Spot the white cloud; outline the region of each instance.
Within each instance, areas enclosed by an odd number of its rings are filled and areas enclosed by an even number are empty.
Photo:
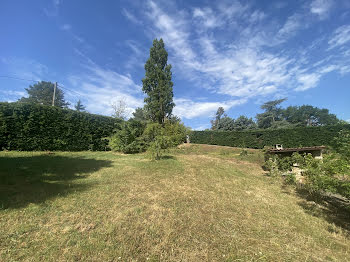
[[[302,16],[299,14],[295,14],[291,16],[290,16],[285,23],[282,28],[278,31],[277,36],[277,38],[288,38],[292,35],[295,35],[302,25]]]
[[[206,129],[209,129],[210,128],[210,124],[209,123],[207,124],[198,126],[192,129],[198,131],[202,131]]]
[[[133,69],[136,67],[143,67],[145,62],[147,58],[146,56],[147,52],[148,51],[137,42],[133,40],[127,40],[125,43],[127,47],[131,50],[132,53],[129,55],[128,59],[125,63],[125,68],[129,69]]]
[[[302,74],[298,76],[298,81],[301,85],[294,90],[298,91],[304,91],[311,88],[315,87],[318,83],[320,79],[321,75],[317,73],[312,73],[308,74]]]
[[[0,92],[8,96],[14,97],[18,98],[23,97],[27,95],[27,93],[23,91],[19,91],[7,90],[0,90]]]
[[[160,9],[153,1],[149,1],[148,4],[150,10],[147,14],[149,18],[154,24],[158,32],[153,32],[160,37],[162,37],[166,44],[175,51],[175,55],[176,59],[189,66],[200,66],[194,64],[195,55],[193,51],[188,42],[188,33],[184,30],[184,26],[183,21],[180,17],[174,18],[171,17]]]
[[[49,71],[48,67],[41,63],[35,60],[31,59],[27,59],[12,57],[8,57],[10,58],[4,58],[0,61],[6,66],[7,71],[6,73],[10,75],[14,75],[20,78],[28,79],[37,81],[38,80],[48,80]]]
[[[316,87],[323,75],[335,71],[345,74],[350,68],[345,62],[338,57],[321,57],[319,61],[314,61],[314,57],[309,54],[316,50],[323,39],[315,40],[311,47],[287,47],[285,50],[283,44],[287,44],[290,38],[298,35],[300,31],[311,26],[307,15],[301,9],[288,17],[285,22],[281,24],[274,21],[270,22],[268,15],[247,5],[243,6],[237,1],[220,3],[214,8],[207,7],[195,8],[189,17],[185,12],[174,10],[167,12],[163,11],[160,4],[150,0],[145,13],[153,25],[149,30],[154,36],[163,38],[167,47],[170,51],[170,60],[176,73],[181,73],[186,80],[191,80],[197,87],[204,88],[216,93],[229,96],[234,99],[243,99],[262,96],[270,96],[279,93],[286,94],[292,90],[303,91]],[[332,1],[313,1],[310,7],[312,12],[324,17],[332,7]],[[330,41],[330,45],[339,45],[347,43],[350,34],[347,27],[342,27],[335,32],[334,39]],[[230,25],[226,30],[232,31],[236,37],[230,38],[230,42],[215,37],[215,26]],[[268,22],[259,24],[260,19]],[[326,67],[324,61],[328,61]],[[190,113],[186,117],[192,117]],[[201,23],[196,22],[198,19]]]
[[[350,25],[343,25],[335,30],[335,31],[330,38],[329,42],[328,40],[329,48],[329,49],[333,49],[333,48],[342,46],[347,43],[350,42]]]
[[[193,16],[194,18],[199,20],[199,23],[203,26],[207,28],[214,28],[223,25],[223,21],[220,18],[216,17],[216,16],[212,9],[208,7],[204,8],[195,8],[193,12]]]
[[[142,24],[142,23],[139,18],[138,20],[132,13],[127,10],[128,9],[123,8],[122,10],[122,14],[130,21],[136,24]]]
[[[321,19],[323,19],[327,18],[330,11],[333,5],[333,0],[313,0],[310,5],[310,12],[316,15]]]
[[[86,70],[80,74],[71,75],[68,79],[71,86],[83,96],[76,98],[77,94],[66,92],[71,98],[77,100],[80,98],[85,104],[88,111],[101,114],[108,115],[112,115],[112,109],[111,105],[121,100],[125,102],[128,117],[130,117],[135,108],[143,106],[143,96],[141,90],[141,86],[137,85],[129,75],[123,75],[111,70],[100,67],[89,59],[86,59],[87,63],[82,66]]]
[[[60,27],[61,30],[68,31],[72,29],[70,28],[72,28],[70,24],[64,24]]]
[[[198,117],[207,117],[213,115],[219,107],[223,107],[226,111],[235,106],[237,106],[245,103],[247,101],[244,99],[234,100],[230,101],[218,102],[196,102],[189,99],[179,98],[174,99],[176,106],[174,109],[174,114],[182,118],[191,119]]]

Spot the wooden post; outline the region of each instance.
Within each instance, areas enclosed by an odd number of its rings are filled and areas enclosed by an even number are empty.
[[[54,87],[53,97],[52,102],[52,106],[56,105],[55,104],[55,95],[57,86],[57,82],[55,82]]]

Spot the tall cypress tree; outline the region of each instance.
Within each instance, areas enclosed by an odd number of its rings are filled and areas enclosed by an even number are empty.
[[[143,91],[148,96],[144,99],[145,103],[145,108],[149,118],[154,122],[159,122],[157,123],[163,124],[166,118],[168,118],[171,116],[173,108],[175,105],[173,101],[173,86],[171,69],[171,65],[167,64],[168,54],[165,48],[164,43],[162,39],[158,40],[156,38],[153,42],[153,45],[150,50],[150,56],[145,65],[145,77],[146,78],[142,79],[143,85]]]

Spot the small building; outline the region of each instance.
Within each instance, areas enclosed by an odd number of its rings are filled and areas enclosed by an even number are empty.
[[[290,148],[283,148],[283,146],[278,144],[274,148],[267,151],[270,154],[275,154],[279,155],[283,157],[287,157],[291,156],[294,152],[301,154],[307,153],[305,154],[311,154],[314,158],[318,159],[322,159],[322,156],[323,150],[327,147],[323,146],[304,147]]]

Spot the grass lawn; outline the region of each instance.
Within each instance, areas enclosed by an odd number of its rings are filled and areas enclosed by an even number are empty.
[[[261,168],[263,158],[259,151],[249,150],[248,156],[239,156],[240,149],[201,145],[191,145],[173,150],[160,161],[150,161],[144,154],[125,155],[108,152],[57,152],[53,154],[42,152],[0,152],[0,261],[212,261],[350,261],[350,238],[347,217],[340,218],[325,208],[296,194],[292,188],[284,187],[279,179],[266,176]]]

